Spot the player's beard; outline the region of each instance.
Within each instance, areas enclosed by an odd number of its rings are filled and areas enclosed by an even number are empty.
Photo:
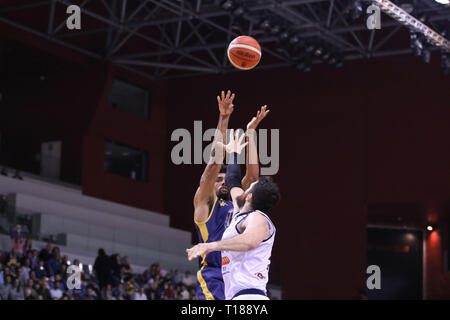
[[[226,191],[220,191],[224,189],[220,188],[219,188],[217,192],[217,197],[220,199],[228,201],[230,200],[230,194],[227,188]]]

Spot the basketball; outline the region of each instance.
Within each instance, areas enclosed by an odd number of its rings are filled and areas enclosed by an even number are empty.
[[[259,62],[261,58],[261,48],[258,42],[253,38],[249,36],[240,36],[236,38],[229,44],[227,52],[230,63],[235,67],[241,70],[249,70],[255,67]]]

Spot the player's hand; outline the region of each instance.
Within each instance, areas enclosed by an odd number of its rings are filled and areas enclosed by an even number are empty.
[[[248,142],[243,143],[245,138],[245,136],[243,133],[240,137],[238,132],[237,130],[235,135],[233,128],[232,130],[231,128],[230,134],[229,143],[226,145],[219,141],[217,142],[217,146],[220,147],[224,148],[225,152],[231,153],[235,152],[239,154],[240,154],[243,149],[245,148],[248,143]]]
[[[224,116],[230,116],[234,109],[233,101],[235,96],[235,93],[231,94],[231,90],[228,90],[225,96],[224,90],[221,92],[221,96],[217,96],[217,98],[219,109],[220,114]]]
[[[271,111],[267,109],[267,105],[265,105],[261,107],[261,110],[257,111],[257,113],[256,117],[253,117],[249,123],[247,125],[247,130],[251,129],[255,130],[259,124],[267,115],[267,114]]]
[[[188,260],[190,261],[201,256],[213,251],[210,243],[200,243],[189,249],[186,249],[187,254],[188,256]]]

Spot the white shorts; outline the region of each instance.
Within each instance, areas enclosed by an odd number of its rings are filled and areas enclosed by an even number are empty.
[[[242,295],[236,296],[236,297],[231,300],[271,300],[266,296],[258,294],[244,294]]]

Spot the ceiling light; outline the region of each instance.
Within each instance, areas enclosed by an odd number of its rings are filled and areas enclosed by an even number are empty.
[[[233,8],[234,4],[234,2],[230,0],[227,0],[222,2],[221,7],[226,10],[231,10]]]

